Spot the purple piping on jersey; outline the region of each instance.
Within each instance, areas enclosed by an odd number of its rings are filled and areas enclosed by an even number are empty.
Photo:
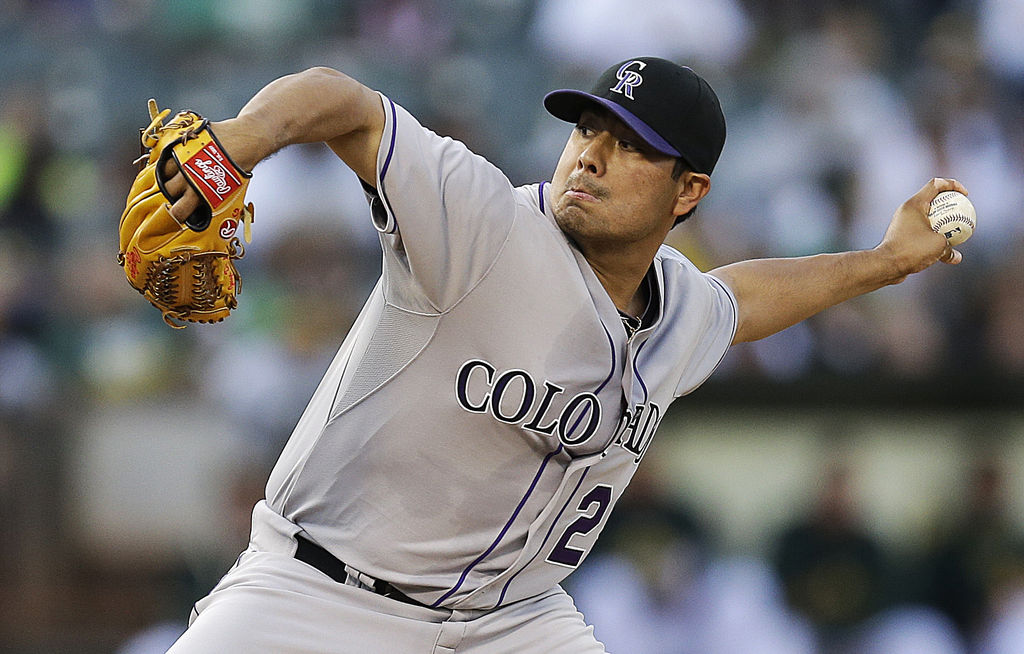
[[[582,484],[590,469],[588,466],[583,472],[578,483],[553,521],[539,547],[536,553],[531,557],[529,561],[511,576],[504,585],[496,606],[500,606],[506,594],[509,587],[516,577],[528,567],[545,548],[546,543],[561,516],[570,503]],[[600,392],[607,385],[614,375],[615,369],[615,355],[614,340],[602,321],[602,326],[606,333],[612,354],[612,365],[608,376],[596,390],[595,394]]]
[[[612,364],[609,374],[594,392],[595,394],[600,393],[613,377],[615,370],[615,365],[614,342],[606,326],[602,321],[602,326],[606,333],[612,354]],[[589,414],[590,408],[589,405],[584,412],[580,415],[572,426],[569,431],[569,435],[571,435],[579,425],[584,418]]]
[[[568,431],[568,435],[571,435],[579,425],[585,416],[589,415],[590,409],[589,405],[580,415]]]
[[[648,397],[648,390],[637,367],[637,362],[639,358],[640,352],[649,341],[645,340],[638,348],[633,361],[633,370],[639,382],[644,394],[644,398],[642,403],[646,404]]]
[[[384,163],[381,169],[380,177],[382,184],[386,175],[394,152],[396,139],[397,125],[397,119],[395,105],[389,98],[388,100],[390,105],[392,120],[392,131],[390,141],[389,150]]]
[[[545,213],[544,192],[544,188],[547,183],[546,181],[541,183],[539,186],[539,205],[541,213]]]
[[[616,358],[615,353],[614,340],[604,323],[602,321],[602,325],[609,343],[611,355],[611,367],[608,375],[605,379],[594,392],[595,394],[600,393],[603,389],[610,381],[614,375],[616,366]]]
[[[386,206],[388,211],[391,211],[391,205],[387,198],[387,194],[384,188],[384,179],[387,173],[395,148],[397,128],[397,119],[395,105],[392,100],[388,97],[391,113],[391,117],[392,131],[390,139],[389,149],[384,163],[381,168],[380,175],[380,187],[378,190],[380,196]],[[393,233],[397,226],[393,226],[387,233]]]
[[[544,546],[551,535],[561,516],[569,505],[585,479],[591,468],[587,466],[569,497],[552,522],[538,550],[523,567],[513,574],[505,584],[500,595],[496,606],[500,606],[512,581],[523,571],[528,567],[544,548]]]
[[[543,472],[550,460],[563,449],[563,445],[559,444],[558,448],[547,455],[540,466],[530,486],[511,516],[490,546],[463,571],[457,584],[429,606],[436,607],[459,589],[473,568],[484,560],[496,547],[508,531],[536,487]],[[607,385],[614,375],[616,359],[615,354],[614,342],[607,328],[602,324],[610,345],[612,362],[609,374],[594,393],[597,394]],[[576,423],[569,431],[570,436],[579,423],[578,419]],[[502,592],[502,598],[508,587],[507,583]],[[578,488],[578,484],[570,497],[570,501]],[[549,534],[545,536],[545,543],[550,533],[549,529]],[[518,573],[509,579],[509,583]]]
[[[449,597],[461,587],[471,570],[488,556],[502,539],[509,529],[535,488],[546,466],[553,456],[560,452],[563,447],[560,443],[558,448],[546,456],[536,474],[527,492],[521,500],[510,518],[497,537],[487,549],[463,571],[456,585],[430,605],[433,609]]]

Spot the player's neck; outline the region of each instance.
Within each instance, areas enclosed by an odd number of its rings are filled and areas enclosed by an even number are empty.
[[[588,261],[617,309],[633,316],[639,316],[647,305],[647,297],[646,286],[643,281],[653,259],[639,260],[630,265],[624,265],[621,260],[612,265],[604,265],[600,259],[592,259],[588,256]]]
[[[646,294],[641,285],[668,231],[668,226],[663,234],[651,233],[645,238],[624,243],[620,240],[580,239],[570,235],[569,238],[584,256],[618,310],[634,316],[638,315],[646,308],[647,299]]]

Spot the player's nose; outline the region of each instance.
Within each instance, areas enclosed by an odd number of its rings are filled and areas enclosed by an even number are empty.
[[[607,139],[599,137],[590,140],[580,152],[577,161],[577,169],[584,170],[596,175],[602,175],[605,169],[606,159]]]

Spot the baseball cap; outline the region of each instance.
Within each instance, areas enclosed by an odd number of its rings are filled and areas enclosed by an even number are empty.
[[[680,157],[696,172],[710,174],[720,156],[726,136],[725,119],[717,96],[709,84],[690,68],[657,57],[638,57],[620,62],[604,71],[590,92],[570,89],[554,90],[544,97],[544,107],[558,119],[576,123],[585,109],[596,103],[610,111],[636,132],[655,150],[671,156]]]

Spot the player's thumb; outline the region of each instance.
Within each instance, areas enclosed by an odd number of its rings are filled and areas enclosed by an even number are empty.
[[[939,260],[945,263],[952,265],[960,264],[962,260],[962,254],[957,250],[949,246],[948,245]]]

